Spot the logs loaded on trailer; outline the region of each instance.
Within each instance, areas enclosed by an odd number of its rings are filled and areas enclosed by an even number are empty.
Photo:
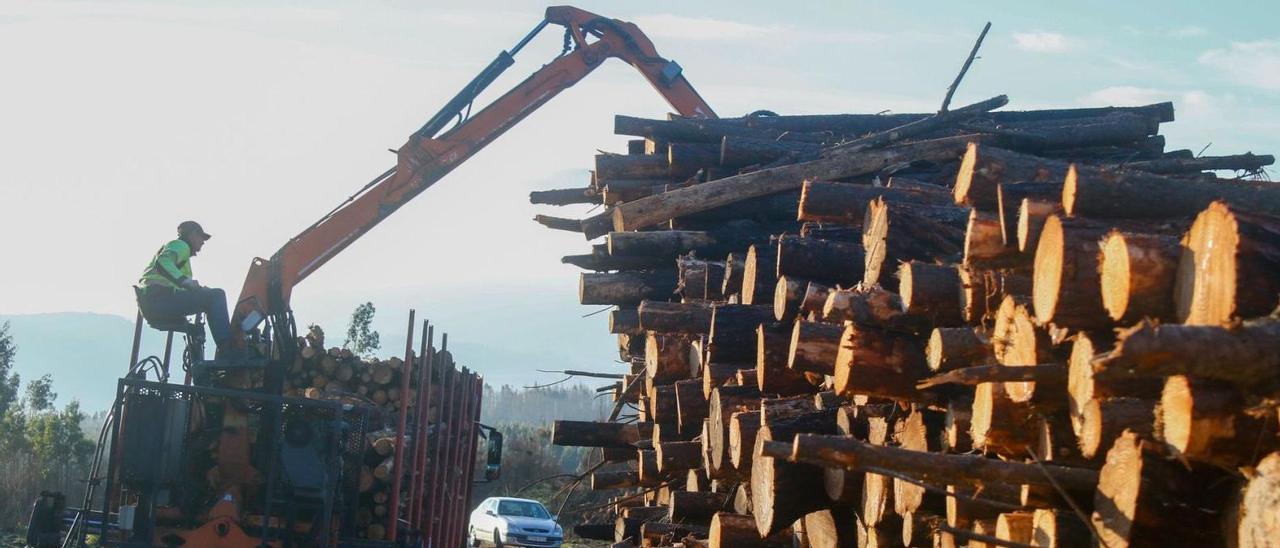
[[[1173,105],[1004,112],[1000,97],[940,114],[766,116],[719,120],[652,120],[618,116],[616,132],[645,139],[628,154],[600,156],[588,188],[536,193],[535,203],[603,203],[608,209],[568,227],[595,241],[581,284],[581,304],[614,306],[609,322],[629,379],[613,389],[620,414],[611,422],[556,422],[553,443],[599,448],[613,455],[590,483],[625,499],[599,510],[584,530],[621,545],[744,546],[1275,546],[1280,534],[1280,316],[1280,187],[1256,177],[1274,158],[1255,154],[1200,158],[1165,149],[1159,126],[1173,120]]]
[[[410,329],[404,358],[377,359],[358,356],[346,348],[326,347],[324,331],[314,324],[299,340],[296,361],[286,372],[284,396],[335,401],[369,411],[365,438],[344,442],[362,447],[361,462],[344,463],[344,481],[356,483],[359,497],[351,503],[354,532],[359,538],[374,541],[389,540],[395,532],[397,521],[414,524],[428,541],[443,545],[460,543],[465,528],[472,484],[483,381],[479,375],[457,364],[447,347],[448,336],[444,333],[440,348],[435,347],[435,327],[423,322],[419,349],[411,348],[415,330]]]

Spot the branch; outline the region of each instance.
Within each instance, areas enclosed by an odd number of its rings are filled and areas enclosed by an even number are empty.
[[[940,111],[944,113],[948,111],[948,108],[954,93],[973,62],[980,47],[987,33],[991,27],[991,23],[987,22],[979,36],[956,78],[948,88],[947,92],[941,106]]]
[[[961,120],[1002,107],[1008,103],[1007,95],[999,96],[951,111],[942,112],[887,130],[875,133],[834,146],[824,151],[825,156],[834,152],[845,153],[852,153],[876,147],[881,147],[913,137],[931,132]]]
[[[626,375],[620,374],[604,373],[590,372],[586,371],[568,370],[557,371],[553,370],[544,370],[538,369],[535,371],[546,373],[557,373],[572,376],[579,376],[609,379],[624,379]]]

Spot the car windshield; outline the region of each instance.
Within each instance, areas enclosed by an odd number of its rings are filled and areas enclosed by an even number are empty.
[[[502,516],[509,516],[528,517],[542,519],[547,519],[550,517],[548,513],[542,505],[536,502],[526,501],[503,500],[499,502],[498,509],[498,514]]]

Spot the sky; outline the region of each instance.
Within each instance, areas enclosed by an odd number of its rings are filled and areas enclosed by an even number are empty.
[[[0,2],[0,289],[0,315],[82,310],[133,317],[132,285],[156,248],[170,238],[179,220],[197,219],[214,237],[193,263],[198,280],[236,294],[252,257],[269,257],[281,244],[394,163],[393,150],[501,50],[512,46],[541,19],[545,4],[519,1],[206,2]],[[1008,94],[1011,109],[1175,103],[1177,121],[1162,128],[1170,146],[1211,154],[1280,152],[1280,5],[1273,2],[940,2],[608,2],[587,0],[577,6],[638,24],[723,117],[765,108],[782,114],[934,111],[985,21],[994,25],[952,105]],[[611,135],[613,114],[663,117],[670,109],[630,67],[613,60],[522,122],[303,282],[292,297],[299,321],[342,329],[351,310],[366,299],[375,303],[388,348],[401,345],[408,307],[450,332],[451,343],[489,357],[473,367],[513,385],[547,380],[533,369],[607,368],[616,355],[602,315],[576,304],[577,270],[559,263],[559,256],[587,252],[582,236],[546,230],[530,221],[535,212],[575,218],[589,213],[587,207],[553,208],[528,204],[529,190],[585,186],[596,150],[625,151],[625,137]],[[561,34],[549,29],[526,49],[478,105],[511,87],[560,52]]]

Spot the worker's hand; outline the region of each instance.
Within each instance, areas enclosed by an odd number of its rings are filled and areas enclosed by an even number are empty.
[[[181,284],[184,289],[193,290],[202,288],[201,287],[197,280],[191,279],[187,279]]]

